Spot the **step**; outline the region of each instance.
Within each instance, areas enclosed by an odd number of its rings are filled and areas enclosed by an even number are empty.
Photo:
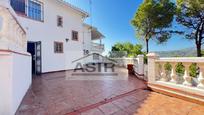
[[[183,90],[177,89],[170,87],[160,84],[148,83],[148,88],[149,88],[153,91],[166,95],[173,97],[174,97],[187,101],[195,103],[202,105],[204,105],[204,95],[201,95],[189,92]]]

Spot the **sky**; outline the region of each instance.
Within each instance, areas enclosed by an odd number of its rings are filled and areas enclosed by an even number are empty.
[[[106,37],[103,41],[105,45],[106,50],[105,53],[106,53],[111,50],[111,48],[115,43],[120,42],[130,42],[134,44],[142,44],[144,47],[144,51],[145,49],[145,45],[143,41],[136,38],[136,36],[134,28],[131,24],[131,20],[133,17],[139,6],[142,2],[144,0],[92,0],[92,12],[90,12],[90,7],[89,0],[65,0],[76,6],[82,9],[90,14],[90,18],[86,19],[85,23],[91,24],[91,21],[93,26],[97,27],[100,32]],[[151,52],[156,51],[162,51],[177,50],[186,48],[193,47],[195,46],[193,41],[190,41],[185,39],[181,36],[175,35],[173,35],[171,39],[166,43],[162,44],[157,44],[155,40],[150,41],[150,50]]]

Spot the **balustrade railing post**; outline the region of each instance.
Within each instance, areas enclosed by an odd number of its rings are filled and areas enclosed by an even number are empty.
[[[163,63],[165,62],[161,63],[162,68],[161,75],[162,79],[161,77],[161,81],[167,82],[168,80],[165,68],[165,63]]]
[[[138,66],[137,64],[138,68],[138,72],[140,75],[144,75],[144,55],[139,55],[137,56],[138,60]]]
[[[156,79],[156,65],[155,61],[160,58],[159,57],[159,56],[154,53],[149,53],[148,55],[147,53],[148,61],[148,76],[147,74],[148,78],[148,83],[154,83]]]
[[[177,83],[177,77],[175,69],[176,63],[172,63],[172,67],[170,77],[171,77],[171,81],[169,82],[176,83]]]
[[[192,78],[189,74],[189,69],[190,63],[185,63],[185,72],[183,77],[184,79],[183,85],[190,86],[192,86]]]
[[[203,76],[204,68],[204,64],[200,64],[202,63],[198,64],[198,65],[200,69],[199,77],[198,78],[199,84],[196,86],[199,88],[204,89],[204,74]]]

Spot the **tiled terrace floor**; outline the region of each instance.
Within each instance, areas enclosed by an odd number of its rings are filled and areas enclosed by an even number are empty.
[[[65,77],[71,74],[63,72],[49,74],[45,74],[40,77],[34,78],[32,86],[26,95],[23,101],[16,114],[19,115],[65,115],[63,114],[72,115],[134,115],[132,114],[146,115],[203,115],[204,111],[204,107],[199,105],[181,100],[176,98],[170,97],[143,89],[147,86],[143,82],[139,80],[133,76],[128,76],[126,69],[117,69],[118,77],[123,77],[128,79],[115,80],[105,79],[104,80],[105,76],[98,76],[99,80],[91,80],[89,77],[89,80],[69,80]],[[116,76],[109,75],[108,78],[115,78]]]

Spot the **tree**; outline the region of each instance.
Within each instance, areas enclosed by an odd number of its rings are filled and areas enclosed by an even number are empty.
[[[126,43],[116,43],[113,47],[112,45],[112,49],[110,53],[109,51],[110,57],[125,57],[123,56],[130,57],[135,57],[140,54],[144,54],[142,52],[142,45],[136,44],[137,45],[133,45],[133,44],[129,42],[124,42]]]
[[[204,56],[204,50],[201,51],[203,58]]]
[[[185,35],[187,39],[194,40],[195,40],[195,42],[197,50],[197,56],[200,57],[202,56],[201,49],[202,51],[202,44],[204,44],[204,10],[204,1],[202,0],[177,0],[177,17],[176,21],[180,24],[187,28],[186,32],[185,30]]]
[[[139,7],[131,23],[135,28],[137,33],[136,33],[138,38],[142,38],[145,40],[146,44],[146,51],[148,54],[149,50],[149,40],[154,38],[155,39],[160,43],[166,42],[171,36],[171,31],[168,30],[168,29],[171,25],[172,22],[174,18],[175,10],[176,8],[174,3],[170,2],[170,0],[144,0],[144,1]]]

